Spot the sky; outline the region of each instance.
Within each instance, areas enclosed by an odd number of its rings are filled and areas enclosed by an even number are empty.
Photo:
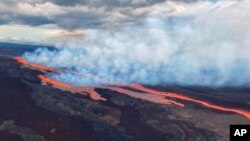
[[[30,1],[21,0],[17,1],[2,1],[0,7],[1,14],[0,23],[2,23],[0,37],[4,40],[13,40],[23,42],[27,42],[32,41],[42,43],[54,43],[57,50],[48,50],[45,48],[40,48],[33,52],[24,54],[23,57],[30,62],[56,68],[66,68],[70,71],[78,71],[78,73],[72,73],[52,74],[48,77],[71,84],[82,85],[99,85],[99,83],[85,77],[86,73],[93,74],[105,79],[121,82],[141,83],[154,85],[159,84],[195,85],[210,86],[250,86],[250,58],[249,54],[250,50],[250,8],[250,0],[244,0],[138,0],[74,0],[68,1],[64,0],[42,1],[44,0]]]
[[[208,7],[217,2],[214,0],[205,0],[201,1],[197,0],[121,0],[0,0],[0,41],[32,42],[45,43],[54,43],[84,37],[84,31],[88,29],[109,28],[119,27],[127,25],[139,23],[150,17],[160,17],[187,16],[191,13],[196,11],[203,7]]]
[[[0,41],[5,42],[37,43],[42,44],[53,44],[58,49],[54,50],[50,50],[39,48],[35,52],[23,54],[23,57],[31,62],[57,68],[67,68],[71,71],[78,70],[78,74],[93,73],[98,76],[112,80],[126,82],[135,82],[147,84],[170,84],[216,86],[250,86],[250,58],[249,54],[250,50],[250,1],[248,0],[49,0],[0,0]],[[74,84],[93,84],[92,80],[87,80],[85,77],[79,78],[79,75],[63,73],[50,76],[57,80]]]

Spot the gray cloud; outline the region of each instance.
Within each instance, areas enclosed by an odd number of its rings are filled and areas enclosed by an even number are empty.
[[[148,17],[156,14],[158,16],[167,15],[175,11],[174,6],[168,5],[166,4],[166,0],[69,0],[4,0],[0,2],[0,24],[23,24],[33,26],[37,26],[49,24],[54,24],[60,27],[65,29],[72,30],[82,28],[95,28],[120,25],[133,23],[141,21]],[[187,2],[193,2],[197,0],[188,0]],[[185,1],[183,0],[173,0],[176,1]]]
[[[35,26],[39,26],[41,25],[52,24],[56,22],[45,17],[31,16],[13,16],[15,20],[11,19],[14,20],[11,22],[14,22],[18,24],[28,25]]]
[[[219,7],[227,5],[227,7],[219,8],[217,4],[210,8],[209,13],[199,10],[197,15],[193,13],[193,18],[180,20],[176,24],[166,23],[162,18],[155,18],[146,20],[139,28],[133,25],[111,30],[86,30],[84,34],[84,38],[59,45],[55,51],[44,49],[39,49],[32,53],[28,53],[23,56],[27,59],[32,62],[52,67],[68,69],[70,71],[57,74],[50,74],[49,77],[63,82],[86,86],[93,85],[103,85],[102,82],[96,82],[86,76],[92,75],[116,82],[121,82],[140,83],[152,85],[159,84],[214,86],[250,86],[249,80],[250,76],[250,58],[248,52],[250,52],[250,41],[249,43],[250,32],[247,30],[250,24],[249,19],[249,14],[246,14],[249,8],[250,2],[239,3],[235,5],[228,5],[229,3],[221,3]],[[207,11],[208,4],[202,9]],[[78,73],[71,73],[76,71]]]
[[[134,15],[133,12],[135,6],[152,5],[152,4],[162,2],[162,0],[158,0],[153,2],[152,0],[141,1],[123,0],[118,1],[110,0],[106,1],[102,0],[98,1],[93,0],[91,1],[81,1],[77,0],[71,1],[64,1],[62,0],[47,2],[39,0],[28,3],[28,1],[23,0],[18,2],[14,4],[15,0],[11,1],[6,1],[0,2],[0,18],[1,16],[0,24],[6,24],[10,23],[17,24],[24,24],[32,26],[37,26],[45,24],[55,24],[60,27],[71,30],[79,28],[94,28],[114,24],[119,24],[129,22],[134,22],[136,17],[138,21],[138,16],[143,14]]]
[[[91,28],[100,26],[104,23],[102,21],[103,15],[100,15],[92,13],[86,14],[88,13],[86,13],[72,12],[73,13],[68,13],[64,15],[62,15],[58,17],[55,18],[57,18],[57,22],[58,26],[68,29],[72,30],[81,27],[86,27]],[[67,17],[67,19],[64,18]]]
[[[49,50],[41,48],[31,53],[26,53],[23,57],[31,62],[51,67],[68,69],[58,74],[50,74],[47,76],[62,82],[85,86],[94,85],[106,85],[106,81],[102,82],[93,80],[92,74],[98,78],[102,78],[116,82],[120,82],[139,83],[153,85],[158,84],[208,86],[250,86],[249,80],[250,76],[250,58],[249,54],[250,50],[250,33],[248,29],[250,25],[250,18],[249,11],[250,1],[244,1],[237,2],[229,1],[224,1],[219,3],[198,3],[194,5],[183,5],[179,4],[173,15],[178,16],[191,12],[191,18],[180,18],[178,21],[168,22],[162,17],[158,17],[162,11],[156,11],[156,14],[151,13],[154,18],[148,18],[139,26],[131,25],[108,29],[97,29],[85,30],[83,38],[58,45],[56,50]],[[169,7],[163,5],[164,10]],[[161,5],[156,8],[161,10]]]
[[[55,1],[56,4],[49,2],[41,3],[41,1],[30,3],[23,1],[18,2],[14,4],[15,1],[4,1],[0,3],[0,24],[7,24],[11,23],[16,24],[24,24],[33,26],[37,26],[45,24],[55,24],[63,28],[69,29],[86,28],[96,27],[108,24],[108,18],[115,23],[120,21],[118,20],[127,21],[121,18],[126,18],[126,15],[119,11],[126,10],[122,8],[118,10],[114,10],[112,9],[118,8],[111,1],[102,6],[104,3],[94,3],[89,2],[84,5],[78,5],[78,1],[73,1],[70,3],[59,1],[60,2]],[[64,5],[56,5],[59,3]],[[70,6],[75,4],[78,6]],[[105,7],[109,4],[109,8]],[[81,4],[85,4],[82,1]],[[94,7],[91,7],[93,3]],[[132,9],[127,8],[130,10]]]
[[[135,7],[139,7],[152,5],[158,3],[166,1],[164,0],[70,0],[72,1],[66,0],[53,0],[54,3],[60,5],[70,6],[79,5],[86,5],[94,7],[102,7],[104,6],[112,8],[115,7],[128,7],[126,6]]]
[[[1,15],[0,21],[0,25],[3,24],[1,25],[6,24],[10,23],[11,19],[8,15]]]

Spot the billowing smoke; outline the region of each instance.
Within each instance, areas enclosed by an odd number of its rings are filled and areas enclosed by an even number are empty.
[[[157,84],[164,85],[188,85],[211,86],[249,86],[250,84],[250,16],[249,11],[250,1],[223,1],[221,2],[198,2],[190,4],[178,3],[170,3],[176,7],[174,11],[169,10],[164,12],[153,10],[158,8],[155,6],[147,18],[135,23],[120,27],[112,27],[101,29],[86,29],[84,37],[80,40],[73,40],[70,42],[58,44],[55,50],[50,50],[42,48],[38,49],[34,52],[24,54],[23,57],[31,62],[57,68],[61,68],[67,70],[57,74],[50,74],[49,76],[57,80],[78,85],[104,85],[105,81],[99,81],[100,78],[117,82],[139,83],[153,85]],[[92,79],[97,77],[98,79]]]

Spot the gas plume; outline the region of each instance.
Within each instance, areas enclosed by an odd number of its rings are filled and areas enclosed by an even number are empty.
[[[82,94],[86,96],[87,96],[93,100],[100,101],[107,101],[107,99],[105,98],[94,89],[98,88],[107,89],[121,94],[125,94],[135,98],[147,101],[154,103],[163,104],[172,104],[181,107],[185,107],[185,105],[184,104],[174,100],[168,99],[169,98],[174,98],[174,99],[187,101],[199,104],[205,107],[220,111],[228,112],[238,114],[243,116],[246,118],[250,119],[250,112],[240,109],[230,107],[230,108],[225,107],[217,105],[204,101],[196,99],[177,93],[166,92],[158,91],[153,89],[147,88],[139,84],[129,84],[123,83],[122,86],[124,86],[128,88],[132,88],[134,90],[130,90],[125,88],[114,86],[100,86],[96,87],[90,86],[80,86],[64,83],[50,78],[43,75],[38,75],[38,77],[43,83],[44,84],[49,84],[56,88],[57,88],[75,93]],[[53,69],[53,73],[62,72],[66,72],[63,70],[58,70],[39,65],[30,63],[25,60],[25,59],[18,57],[14,57],[15,60],[24,66],[29,68],[38,70],[42,72],[47,73],[52,72]],[[97,80],[107,82],[107,80],[99,79]],[[91,78],[96,78],[95,76],[91,76]],[[138,92],[135,90],[138,90],[142,92]],[[112,82],[113,84],[116,82]]]
[[[156,5],[148,14],[147,18],[142,19],[138,22],[124,25],[121,27],[110,27],[95,29],[85,29],[83,40],[73,40],[70,42],[57,44],[55,50],[49,50],[45,48],[39,48],[35,52],[25,53],[22,57],[30,62],[48,67],[63,69],[68,70],[63,72],[48,74],[47,76],[58,81],[70,84],[86,86],[98,86],[111,85],[103,81],[97,81],[100,79],[105,79],[111,82],[138,83],[152,85],[172,85],[205,86],[219,87],[220,86],[250,86],[250,29],[250,14],[249,14],[250,1],[232,1],[202,2],[198,2],[189,4],[179,3],[172,3],[172,7],[179,7],[174,9],[166,11],[160,11]],[[90,75],[97,76],[97,80],[85,76]],[[164,5],[168,6],[169,2]]]

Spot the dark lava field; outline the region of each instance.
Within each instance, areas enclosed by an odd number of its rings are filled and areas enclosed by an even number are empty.
[[[179,107],[175,105],[162,104],[158,104],[131,97],[114,91],[99,88],[95,90],[109,101],[106,102],[95,101],[83,95],[60,90],[55,88],[50,85],[42,85],[38,76],[42,72],[23,67],[13,59],[13,56],[22,54],[22,50],[15,54],[8,47],[3,49],[3,47],[0,50],[0,141],[218,141],[229,140],[229,124],[250,124],[250,120],[241,115],[229,112],[225,112],[210,108],[189,101],[179,100],[187,106]],[[211,88],[172,86],[149,86],[152,88],[169,92],[178,92],[190,97],[206,101],[214,104],[246,110],[250,110],[250,88]],[[6,46],[2,43],[1,46]]]

